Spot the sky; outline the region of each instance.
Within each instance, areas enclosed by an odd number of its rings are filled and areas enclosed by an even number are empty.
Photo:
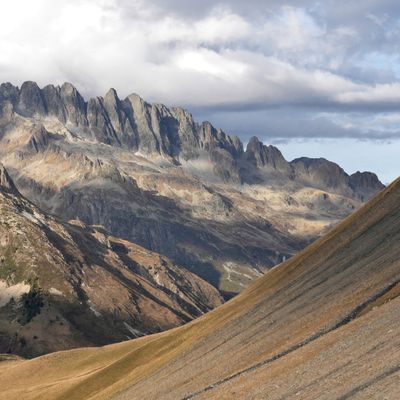
[[[228,133],[237,134],[245,143],[255,134],[265,142],[277,145],[288,159],[304,156],[324,157],[337,162],[350,173],[360,170],[374,170],[385,184],[396,178],[400,169],[400,24],[400,3],[396,0],[367,0],[359,1],[337,0],[246,0],[214,1],[162,0],[0,0],[2,16],[0,27],[0,82],[11,82],[18,85],[27,80],[34,80],[41,86],[51,83],[60,84],[66,81],[73,83],[86,98],[105,94],[113,86],[122,98],[136,92],[148,101],[187,108],[199,120],[208,120]]]

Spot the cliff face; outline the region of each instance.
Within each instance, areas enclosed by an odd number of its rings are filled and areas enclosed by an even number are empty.
[[[266,146],[256,137],[251,138],[244,153],[243,145],[237,137],[231,137],[221,130],[215,129],[208,121],[201,124],[194,122],[192,115],[183,109],[175,108],[170,109],[163,105],[146,103],[140,96],[133,94],[121,101],[114,89],[110,89],[104,97],[91,98],[87,103],[72,84],[66,82],[61,87],[50,85],[40,89],[35,82],[25,82],[20,89],[8,83],[0,85],[0,102],[3,108],[40,122],[43,119],[55,119],[69,129],[76,138],[128,149],[150,157],[159,156],[179,162],[199,158],[204,152],[213,164],[214,172],[225,181],[240,182],[246,181],[246,168],[239,168],[238,164],[249,164],[254,169],[268,168],[283,173],[289,178],[307,179],[325,188],[336,188],[351,189],[357,196],[361,187],[372,191],[383,189],[376,175],[369,173],[358,173],[350,178],[338,165],[323,159],[299,158],[290,163],[285,160],[281,152],[275,146]]]
[[[90,225],[102,225],[114,235],[170,257],[178,264],[196,273],[224,291],[236,293],[262,272],[292,255],[383,187],[374,174],[362,173],[351,177],[335,164],[325,160],[301,159],[288,162],[276,147],[263,145],[256,137],[251,139],[245,151],[240,140],[215,128],[208,122],[196,123],[191,114],[183,109],[148,103],[135,94],[121,100],[113,88],[104,96],[85,101],[73,85],[66,83],[60,87],[51,85],[41,89],[33,82],[25,82],[20,89],[10,84],[0,84],[0,159],[7,167],[19,190],[42,209],[66,219],[79,219]]]

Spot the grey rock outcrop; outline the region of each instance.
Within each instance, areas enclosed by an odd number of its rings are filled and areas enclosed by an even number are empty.
[[[169,108],[159,104],[149,104],[136,94],[129,95],[125,100],[120,100],[115,89],[110,89],[104,97],[91,98],[87,103],[71,83],[65,83],[61,86],[47,85],[41,90],[35,82],[24,82],[20,89],[8,83],[0,86],[0,101],[4,108],[6,102],[10,104],[9,108],[25,117],[54,117],[64,124],[75,134],[83,139],[94,140],[105,144],[127,148],[147,156],[159,156],[177,160],[188,160],[197,158],[201,153],[205,153],[211,162],[215,164],[214,172],[224,180],[242,181],[237,164],[243,153],[243,145],[237,137],[231,137],[219,129],[215,129],[208,121],[201,124],[195,123],[191,114],[181,108]]]
[[[10,83],[2,83],[0,86],[0,102],[8,101],[12,104],[14,105],[18,102],[19,96],[19,89],[15,86]]]
[[[14,195],[19,195],[19,193],[14,183],[4,166],[0,163],[0,191],[3,191],[9,193],[16,194]]]
[[[351,192],[357,197],[364,201],[381,190],[385,187],[379,180],[376,174],[369,172],[358,172],[352,175],[348,175],[339,165],[323,158],[311,159],[313,158],[301,157],[290,162],[294,172],[295,179],[313,184],[321,188],[325,188],[340,193],[347,193]]]
[[[314,159],[305,157],[292,160],[291,164],[294,168],[295,172],[297,178],[302,180],[311,181],[318,186],[333,189],[342,189],[349,188],[349,176],[339,165],[323,158]]]
[[[350,186],[355,192],[359,193],[363,200],[367,199],[377,192],[381,190],[385,187],[380,181],[375,173],[369,172],[362,172],[358,171],[350,176],[349,181]]]
[[[285,159],[279,149],[271,145],[267,146],[262,143],[257,137],[252,137],[249,142],[246,149],[246,159],[257,167],[262,168],[266,167],[271,169],[280,171],[284,173],[290,173],[291,169],[290,165]]]
[[[17,107],[17,111],[26,116],[32,117],[36,115],[46,115],[47,111],[42,92],[38,86],[35,82],[28,81],[23,83],[20,90],[18,102]]]
[[[37,153],[44,151],[49,146],[54,135],[47,131],[44,126],[39,124],[40,125],[33,125],[31,132],[31,137],[27,145],[27,149],[33,151]]]

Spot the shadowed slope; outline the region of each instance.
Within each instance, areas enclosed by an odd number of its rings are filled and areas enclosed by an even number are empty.
[[[55,354],[30,361],[11,361],[0,364],[1,399],[25,398],[74,399],[123,399],[264,398],[268,393],[268,398],[366,398],[376,398],[384,386],[386,398],[395,398],[399,372],[400,354],[398,339],[400,331],[399,321],[400,241],[400,181],[397,181],[324,237],[287,262],[273,269],[233,300],[188,325],[160,334],[98,349],[85,349]]]
[[[63,222],[43,213],[19,194],[7,172],[0,164],[0,353],[11,353],[30,358],[56,351],[86,346],[99,346],[170,329],[189,321],[222,304],[222,299],[216,289],[195,275],[175,265],[167,258],[127,241],[113,237],[101,228],[87,226],[78,221]]]

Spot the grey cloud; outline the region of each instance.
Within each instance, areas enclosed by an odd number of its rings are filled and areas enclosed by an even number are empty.
[[[350,138],[360,140],[385,140],[400,139],[400,113],[395,118],[388,114],[380,116],[370,117],[357,113],[351,113],[345,116],[334,113],[321,113],[295,109],[288,107],[271,110],[267,110],[232,112],[215,112],[211,113],[198,112],[194,114],[198,120],[210,120],[228,132],[239,135],[245,142],[253,135],[263,138],[270,143],[279,143],[294,139],[306,138],[311,139],[338,139]]]
[[[249,0],[244,2],[243,0],[229,0],[223,1],[207,0],[199,1],[175,0],[153,0],[152,4],[156,6],[162,13],[182,15],[186,17],[197,18],[202,17],[210,12],[214,8],[219,7],[229,7],[234,11],[246,16],[258,14],[262,11],[272,11],[271,8],[282,6],[282,2],[278,0]],[[301,0],[297,1],[292,0],[284,3],[286,4],[295,3],[299,6],[310,5],[312,1]],[[119,5],[129,9],[130,0],[119,0]]]
[[[57,2],[44,0],[39,5],[25,0],[15,0],[8,4],[10,18],[0,26],[0,80],[20,84],[25,80],[37,80],[39,84],[73,82],[86,97],[104,94],[111,87],[115,87],[122,97],[136,91],[149,101],[184,106],[211,119],[215,115],[215,124],[229,122],[229,127],[245,136],[250,129],[261,133],[263,125],[273,136],[298,137],[354,137],[358,136],[375,137],[397,135],[395,128],[344,128],[335,113],[347,115],[349,120],[366,121],[375,113],[396,113],[400,104],[400,62],[395,55],[399,47],[399,26],[400,6],[393,1],[286,1],[284,7],[279,0],[217,1],[190,2],[181,0],[130,1],[126,0],[61,0]],[[332,114],[316,121],[315,114]]]

